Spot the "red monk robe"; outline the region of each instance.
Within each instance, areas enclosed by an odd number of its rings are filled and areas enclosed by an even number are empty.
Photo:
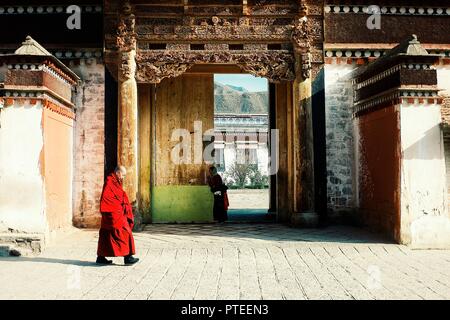
[[[122,187],[122,182],[114,172],[108,176],[103,188],[100,205],[100,210],[102,215],[101,226],[99,233],[99,238],[97,255],[103,257],[127,256],[135,254],[135,248],[134,239],[132,234],[132,230],[134,223],[134,217],[132,211],[132,207],[126,194]]]

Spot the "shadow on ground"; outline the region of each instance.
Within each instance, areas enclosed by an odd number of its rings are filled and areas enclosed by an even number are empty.
[[[268,214],[268,209],[228,209],[228,222],[230,223],[234,222],[239,223],[276,223],[276,214]]]
[[[328,243],[344,243],[348,244],[355,243],[377,244],[381,243],[388,244],[393,244],[394,242],[382,235],[370,231],[364,228],[338,225],[321,228],[295,228],[288,225],[277,223],[234,223],[199,224],[149,224],[144,226],[142,231],[134,234],[140,239],[144,240],[146,235],[153,237],[163,240],[172,236],[185,237],[187,242],[191,236],[197,241],[203,237],[213,237],[221,240],[227,243],[227,238],[231,240],[248,239],[262,240],[280,242],[287,242]]]
[[[0,257],[0,261],[5,261],[12,262],[10,261],[23,262],[48,263],[52,263],[63,264],[73,265],[83,267],[101,267],[105,265],[102,265],[96,264],[95,261],[87,261],[67,259],[59,259],[43,257],[26,257],[21,256],[17,257]]]

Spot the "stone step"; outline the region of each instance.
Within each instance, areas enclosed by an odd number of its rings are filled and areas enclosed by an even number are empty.
[[[8,256],[12,255],[15,256],[22,255],[26,256],[40,253],[43,247],[43,237],[37,234],[17,233],[0,233],[0,256]]]

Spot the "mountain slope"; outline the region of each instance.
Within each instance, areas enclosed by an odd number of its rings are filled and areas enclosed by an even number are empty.
[[[215,113],[242,113],[246,114],[251,113],[259,113],[268,114],[268,91],[256,92],[250,92],[244,88],[230,85],[225,85],[215,82],[214,85],[215,109]]]

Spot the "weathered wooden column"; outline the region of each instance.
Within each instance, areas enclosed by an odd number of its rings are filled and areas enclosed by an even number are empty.
[[[293,109],[291,114],[291,118],[293,137],[292,155],[290,159],[292,171],[290,175],[292,178],[289,182],[289,189],[292,194],[291,203],[291,224],[303,226],[317,226],[318,222],[318,215],[315,209],[314,161],[313,127],[312,110],[312,87],[310,71],[311,67],[311,59],[310,46],[311,36],[308,29],[307,8],[303,3],[299,8],[299,12],[292,36],[294,46],[296,62],[296,78],[293,84]]]
[[[126,167],[127,171],[127,175],[124,184],[124,188],[128,195],[130,201],[133,205],[136,221],[136,225],[140,225],[138,202],[137,204],[138,181],[138,102],[137,83],[135,78],[136,66],[135,58],[136,52],[135,21],[135,17],[131,10],[130,4],[126,2],[123,6],[118,28],[117,44],[118,50],[118,133],[118,164]]]
[[[152,221],[151,212],[151,179],[152,157],[152,140],[153,136],[152,131],[152,99],[154,99],[155,87],[156,86],[145,83],[138,85],[138,98],[139,136],[139,186],[138,193],[139,211],[142,216],[143,223],[149,223]]]

